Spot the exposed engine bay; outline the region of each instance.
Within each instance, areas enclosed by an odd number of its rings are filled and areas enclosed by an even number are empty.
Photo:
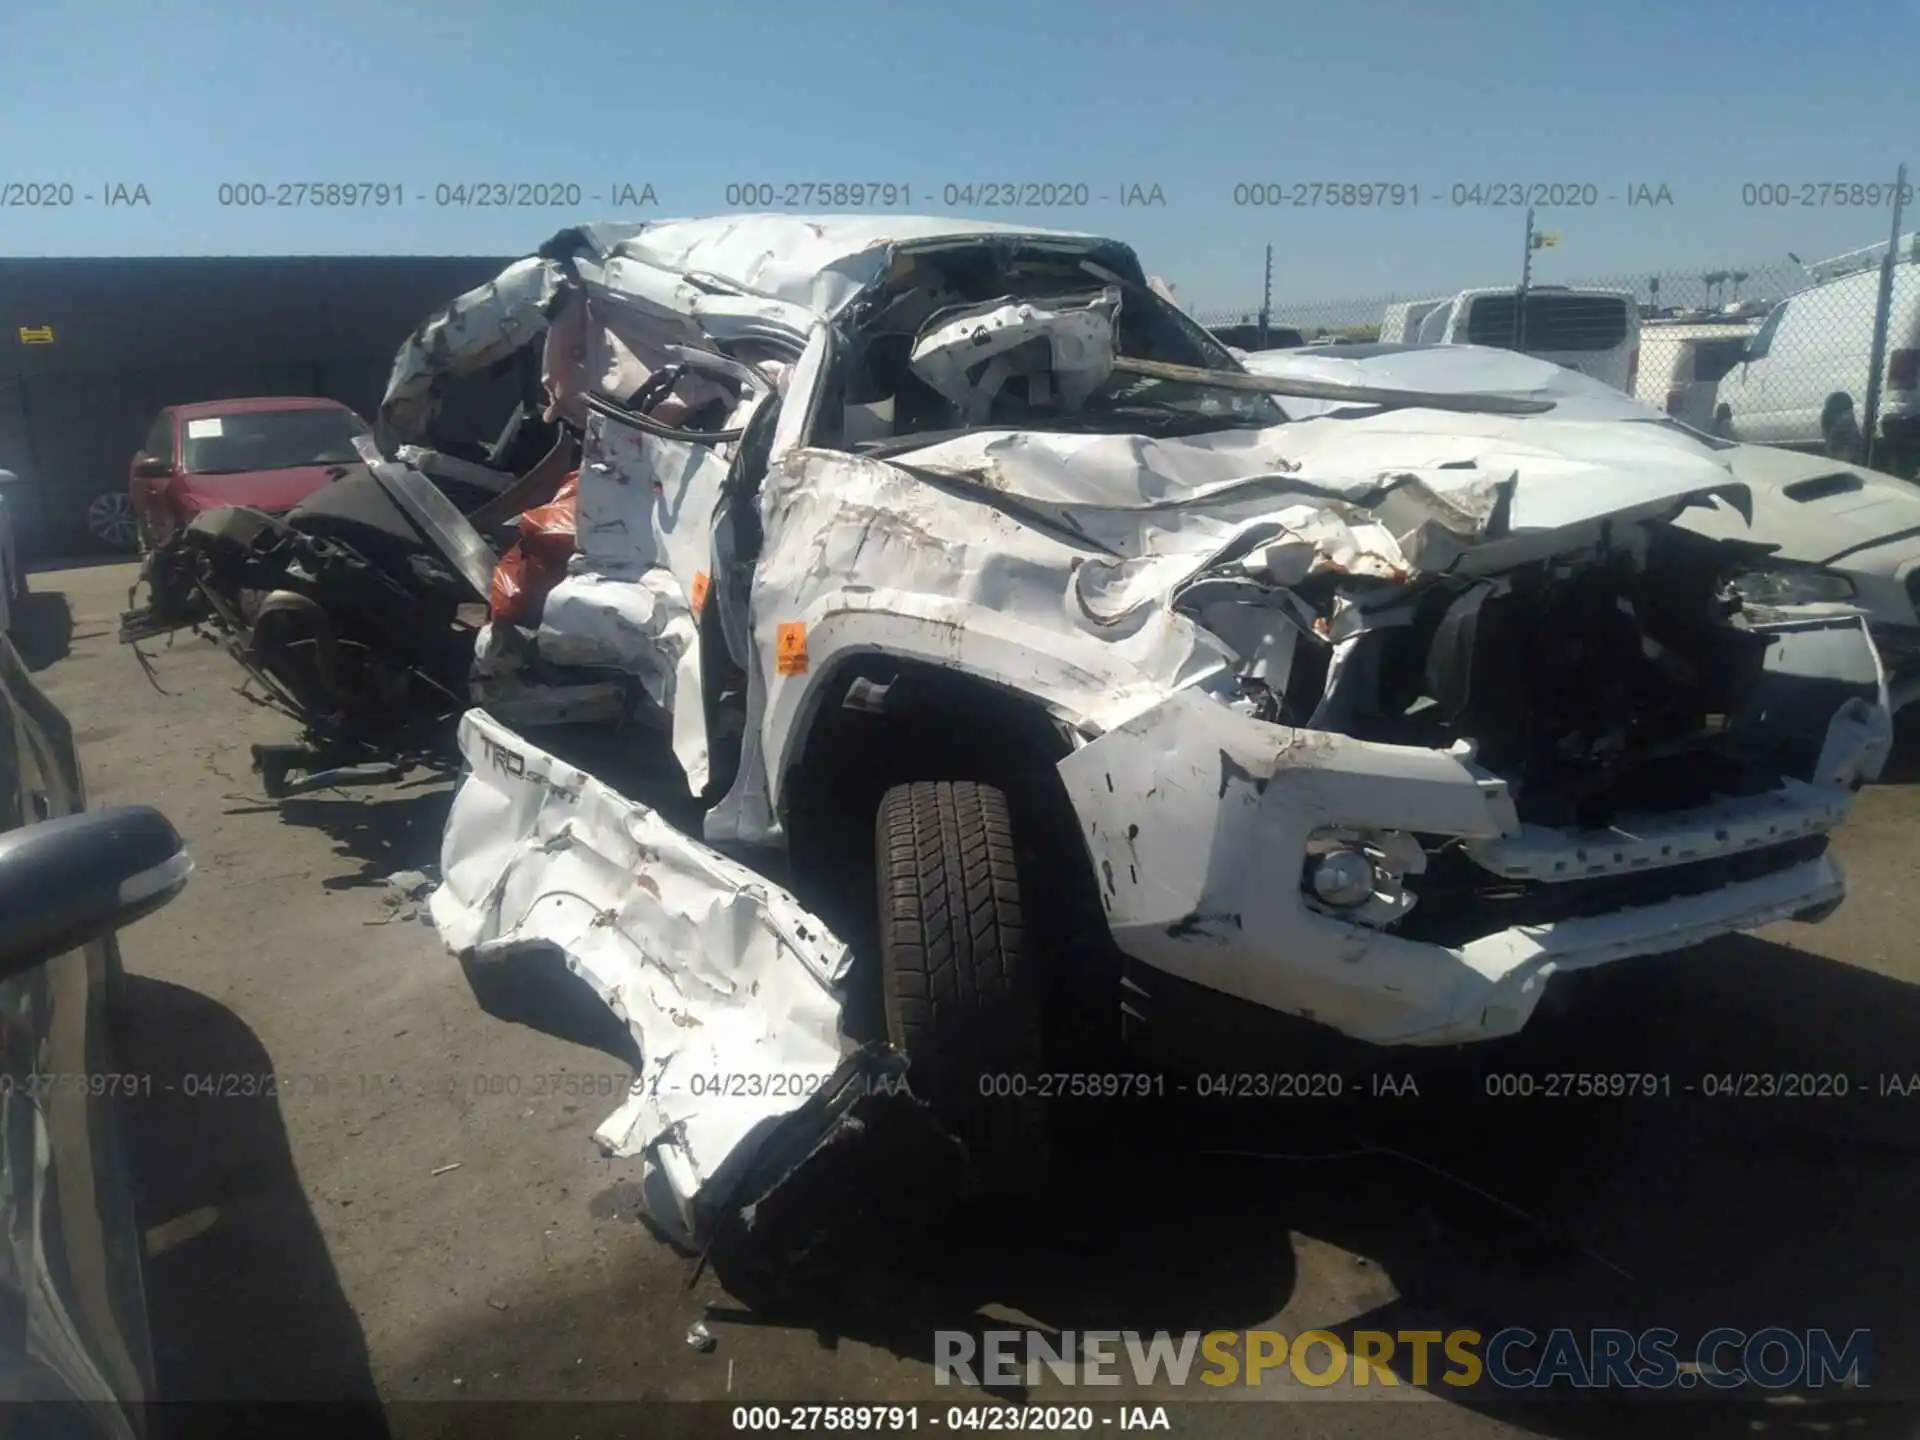
[[[1279,676],[1271,656],[1253,656],[1241,675],[1251,713],[1269,721],[1338,731],[1363,740],[1438,748],[1472,739],[1482,764],[1508,781],[1521,821],[1579,829],[1604,828],[1622,813],[1688,808],[1713,796],[1763,794],[1787,775],[1810,772],[1818,743],[1754,713],[1765,691],[1767,650],[1778,638],[1753,627],[1736,584],[1741,573],[1764,559],[1766,547],[1708,540],[1670,525],[1652,525],[1605,537],[1592,554],[1540,560],[1496,576],[1437,581],[1409,595],[1402,580],[1329,569],[1290,585],[1290,662]],[[1230,644],[1245,620],[1219,611],[1220,581],[1200,580],[1176,603],[1216,622]],[[1853,694],[1873,699],[1871,685],[1835,681],[1815,703],[1835,707]]]
[[[1403,549],[1359,513],[1347,514],[1348,532],[1323,516],[1314,545],[1254,532],[1224,553],[1174,600],[1237,652],[1233,707],[1264,722],[1334,733],[1372,744],[1469,751],[1479,772],[1496,777],[1520,831],[1581,837],[1596,850],[1659,833],[1663,818],[1767,814],[1767,827],[1726,852],[1674,848],[1636,855],[1628,873],[1556,859],[1551,871],[1494,863],[1471,840],[1440,834],[1327,830],[1310,843],[1302,898],[1310,910],[1417,942],[1457,947],[1516,926],[1541,925],[1699,894],[1811,863],[1826,854],[1825,805],[1801,813],[1772,808],[1783,794],[1835,782],[1857,786],[1873,767],[1831,775],[1827,716],[1875,712],[1884,682],[1853,624],[1810,644],[1832,620],[1787,613],[1744,598],[1771,547],[1702,537],[1668,522],[1603,528],[1590,546],[1489,575],[1431,579],[1410,591]]]

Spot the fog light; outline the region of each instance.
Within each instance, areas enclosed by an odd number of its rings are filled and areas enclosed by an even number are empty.
[[[1327,826],[1316,829],[1307,838],[1301,874],[1301,898],[1307,908],[1338,918],[1341,923],[1379,928],[1393,925],[1415,905],[1417,899],[1406,883],[1407,877],[1426,870],[1426,853],[1418,838],[1406,832],[1355,826]]]
[[[1377,882],[1376,869],[1371,859],[1359,850],[1340,848],[1330,850],[1311,859],[1309,863],[1309,879],[1315,895],[1326,904],[1343,908],[1361,905],[1374,896]]]

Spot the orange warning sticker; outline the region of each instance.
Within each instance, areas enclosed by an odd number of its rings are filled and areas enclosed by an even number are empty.
[[[710,589],[710,578],[706,571],[697,571],[694,578],[691,597],[691,608],[695,617],[700,617]]]
[[[805,622],[786,622],[778,625],[776,648],[776,670],[779,675],[792,676],[805,674],[809,668]]]

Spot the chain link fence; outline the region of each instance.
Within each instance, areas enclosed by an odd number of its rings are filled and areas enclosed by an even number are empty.
[[[1196,316],[1229,344],[1246,349],[1361,342],[1478,344],[1525,350],[1603,379],[1693,426],[1737,440],[1817,451],[1910,476],[1920,467],[1920,232],[1900,235],[1889,267],[1887,241],[1816,263],[1790,260],[1709,269],[1617,275],[1529,286],[1522,306],[1517,286],[1494,279],[1441,296],[1390,295],[1310,302],[1276,301],[1263,318],[1259,306]]]

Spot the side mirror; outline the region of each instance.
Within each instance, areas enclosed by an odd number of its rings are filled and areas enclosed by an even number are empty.
[[[167,478],[173,473],[170,461],[152,457],[142,453],[136,457],[132,467],[132,473],[135,478],[150,480],[158,480]]]
[[[192,861],[179,834],[158,810],[145,806],[121,806],[77,813],[0,833],[0,914],[7,918],[0,930],[0,980],[17,975],[63,952],[109,934],[162,907],[180,892],[192,871]]]

